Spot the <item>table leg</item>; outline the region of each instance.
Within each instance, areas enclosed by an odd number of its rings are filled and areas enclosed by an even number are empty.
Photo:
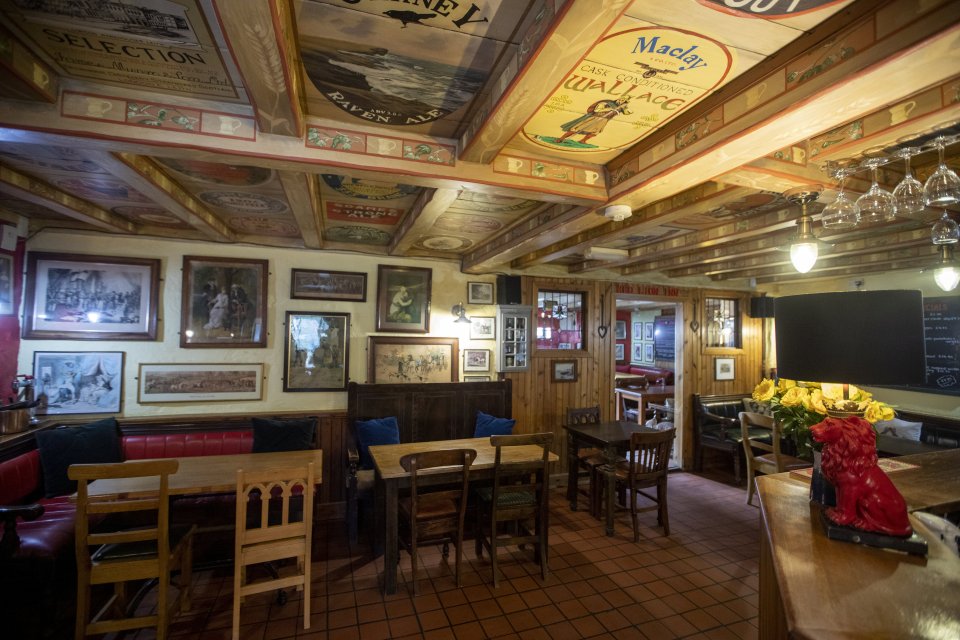
[[[616,489],[616,476],[614,464],[605,464],[602,468],[606,482],[606,489],[605,506],[606,524],[605,531],[607,536],[614,536],[614,513],[616,501],[615,493]]]
[[[386,481],[384,485],[385,510],[384,508],[385,532],[384,539],[385,543],[384,554],[384,587],[386,595],[396,593],[397,585],[398,541],[398,487],[396,481]]]
[[[578,459],[579,443],[572,433],[568,432],[567,436],[568,452],[568,473],[567,496],[570,506],[571,511],[577,511],[578,493],[579,464]]]
[[[615,391],[615,419],[618,421],[622,420],[622,411],[623,399],[620,393]]]
[[[638,400],[638,406],[637,423],[643,425],[646,420],[645,416],[646,412],[646,400],[645,396],[641,394]]]

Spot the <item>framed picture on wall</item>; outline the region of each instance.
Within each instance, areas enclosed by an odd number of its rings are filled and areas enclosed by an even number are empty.
[[[643,362],[650,363],[654,362],[654,345],[651,343],[643,343]]]
[[[96,413],[119,413],[121,407],[123,374],[123,352],[45,352],[39,351],[34,353],[35,398],[41,401],[36,412],[41,415],[85,414]]]
[[[180,364],[141,364],[139,368],[138,402],[142,404],[168,402],[233,401],[262,400],[262,383],[264,367],[263,363],[242,364],[184,363]]]
[[[551,373],[551,378],[553,382],[573,382],[577,381],[577,360],[556,360],[552,362]]]
[[[647,322],[643,324],[643,341],[654,341],[654,322]]]
[[[643,322],[634,322],[633,327],[632,336],[634,340],[641,340],[643,335]]]
[[[491,351],[486,349],[463,349],[464,363],[463,368],[464,372],[470,371],[475,372],[489,371],[490,367],[490,357]]]
[[[6,254],[0,254],[0,315],[13,315],[14,285],[14,277],[13,256]]]
[[[367,297],[367,274],[360,272],[351,272],[299,269],[291,269],[291,299],[340,300],[346,301],[365,302]]]
[[[469,335],[471,340],[491,340],[495,339],[495,317],[488,317],[470,316],[470,331]]]
[[[735,376],[735,359],[725,357],[721,358],[715,358],[715,380],[719,381],[724,380],[733,380]]]
[[[349,377],[349,336],[350,314],[346,313],[287,311],[286,316],[286,336],[284,358],[285,367],[283,381],[283,391],[288,392],[311,391],[345,391]]]
[[[625,340],[627,336],[626,335],[626,321],[622,320],[617,320],[615,323],[615,340]]]
[[[618,362],[624,360],[625,352],[625,345],[622,343],[616,343],[615,346],[615,358]]]
[[[27,259],[22,337],[32,339],[107,340],[155,340],[158,311],[160,259],[108,257],[69,254],[30,252]]]
[[[183,263],[180,346],[184,348],[251,347],[266,347],[267,321],[267,282],[268,260],[249,260],[214,257],[184,256]]]
[[[643,344],[638,342],[634,342],[632,348],[631,361],[636,362],[644,362],[644,355]]]
[[[405,267],[385,265],[378,265],[378,273],[376,318],[376,331],[383,331],[413,333],[427,333],[429,329],[429,315],[430,311],[432,270],[428,268]]]
[[[405,383],[456,382],[459,376],[459,343],[458,338],[369,336],[368,341],[368,367],[367,378],[369,383]]]
[[[470,304],[494,304],[494,284],[481,282],[468,282],[468,295],[467,302]]]

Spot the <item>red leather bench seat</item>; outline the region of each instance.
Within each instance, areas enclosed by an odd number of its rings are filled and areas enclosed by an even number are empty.
[[[185,457],[249,453],[252,451],[253,437],[252,430],[239,431],[205,432],[146,435],[131,435],[122,437],[122,452],[125,460],[178,457]]]

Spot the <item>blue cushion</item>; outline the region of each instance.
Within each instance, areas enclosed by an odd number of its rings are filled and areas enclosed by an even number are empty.
[[[516,419],[498,418],[478,410],[477,415],[474,437],[488,437],[494,435],[511,435]]]
[[[91,464],[122,462],[118,425],[115,418],[110,417],[85,425],[39,431],[35,434],[44,480],[44,491],[47,498],[70,494],[76,491],[76,482],[71,481],[67,475],[68,467],[73,464]]]
[[[304,450],[314,449],[316,421],[314,417],[298,419],[269,419],[254,417],[251,421],[253,429],[253,453],[259,453]]]
[[[391,417],[372,419],[356,422],[356,429],[359,442],[359,448],[360,464],[362,469],[372,469],[374,465],[369,453],[369,447],[378,445],[395,444],[400,444],[398,423],[396,417]]]

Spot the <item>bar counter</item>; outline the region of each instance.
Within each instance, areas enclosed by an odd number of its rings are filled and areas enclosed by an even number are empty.
[[[759,638],[861,638],[874,640],[886,638],[960,638],[960,559],[912,514],[910,518],[915,531],[926,539],[930,548],[926,557],[827,539],[820,521],[819,506],[809,502],[809,484],[786,473],[756,478],[761,509]],[[915,483],[925,466],[934,475],[945,472],[945,460],[960,459],[960,450],[944,453],[924,454],[902,458],[920,466],[909,482],[898,483],[895,476],[912,470],[889,473],[913,510],[921,503],[927,510],[938,511],[938,504],[957,502],[955,482],[932,503],[930,487]],[[958,466],[950,465],[952,477],[958,476]],[[913,500],[912,492],[923,493]]]

